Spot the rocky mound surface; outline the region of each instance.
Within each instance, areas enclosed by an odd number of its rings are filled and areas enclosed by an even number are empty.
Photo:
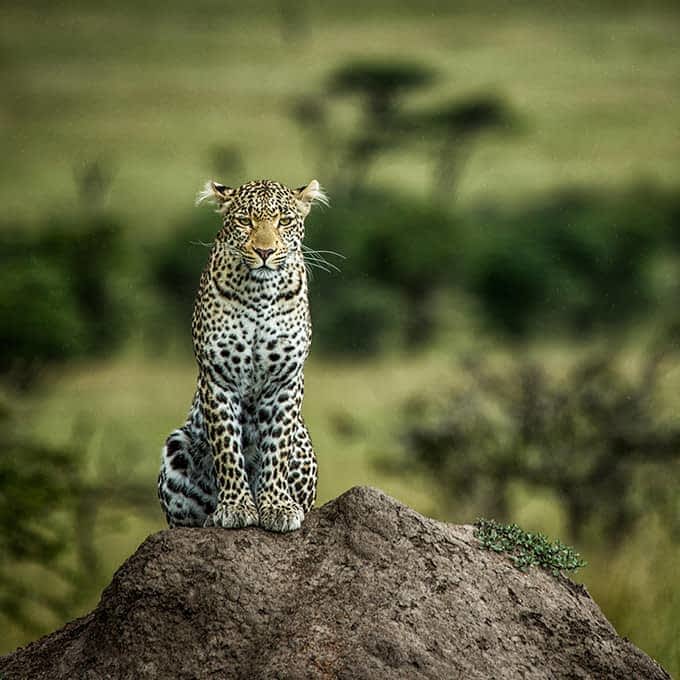
[[[259,530],[173,529],[149,537],[115,575],[94,612],[0,660],[0,677],[4,679],[242,678],[250,680],[278,678],[414,679],[423,678],[623,678],[668,679],[668,674],[635,646],[619,637],[584,588],[535,568],[522,574],[503,556],[480,549],[471,526],[455,526],[427,519],[373,488],[354,488],[308,516],[300,532],[280,536]]]

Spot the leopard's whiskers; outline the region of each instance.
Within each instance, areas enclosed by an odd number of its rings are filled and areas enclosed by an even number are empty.
[[[328,261],[324,255],[327,254],[346,259],[343,255],[334,251],[326,250],[316,250],[304,245],[302,245],[303,256],[306,262],[310,263],[310,264],[330,273],[330,269],[339,273],[341,270],[338,266],[333,263]]]

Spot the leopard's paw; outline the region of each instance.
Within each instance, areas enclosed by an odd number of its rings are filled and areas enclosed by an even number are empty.
[[[205,520],[204,527],[210,527],[217,526],[225,528],[242,528],[253,525],[258,525],[259,519],[257,508],[250,498],[239,503],[219,504],[213,513]]]
[[[285,532],[294,531],[300,528],[304,517],[304,512],[302,507],[297,503],[291,499],[284,500],[262,499],[259,504],[259,525],[266,530],[277,532]]]

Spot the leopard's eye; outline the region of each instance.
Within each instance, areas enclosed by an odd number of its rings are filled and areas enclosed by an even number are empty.
[[[248,228],[251,226],[251,221],[249,217],[245,215],[235,215],[234,220],[235,224],[241,227]]]
[[[289,226],[293,223],[294,219],[292,217],[288,216],[282,216],[279,220],[279,226],[280,226],[284,227]]]

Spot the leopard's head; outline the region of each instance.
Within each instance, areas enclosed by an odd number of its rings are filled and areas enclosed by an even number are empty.
[[[255,279],[267,279],[277,275],[297,255],[301,256],[302,241],[304,236],[304,220],[315,202],[326,203],[327,199],[318,182],[314,179],[308,184],[294,190],[272,180],[255,180],[236,188],[231,188],[210,180],[198,197],[198,201],[211,200],[217,204],[218,210],[223,216],[223,228],[216,240],[228,249],[231,257],[240,258]]]

